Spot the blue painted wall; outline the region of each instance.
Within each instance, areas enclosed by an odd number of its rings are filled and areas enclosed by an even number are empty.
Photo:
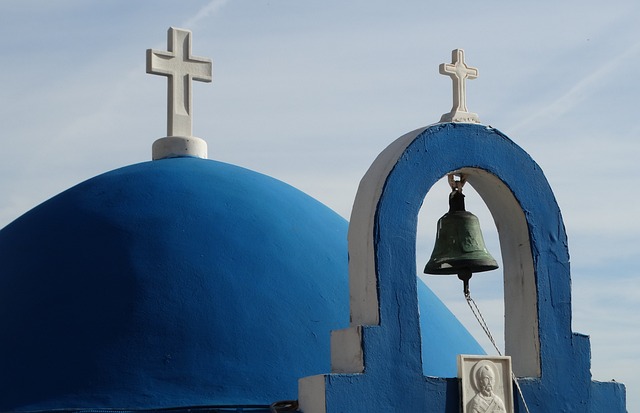
[[[600,383],[591,381],[589,337],[571,333],[571,305],[569,260],[566,234],[559,209],[550,187],[538,165],[520,148],[499,131],[482,125],[445,123],[432,126],[419,133],[399,157],[388,176],[377,205],[372,237],[375,257],[380,319],[380,326],[363,326],[364,374],[334,374],[325,376],[327,412],[363,412],[382,411],[405,412],[459,412],[459,386],[456,379],[424,377],[420,350],[420,327],[416,310],[415,255],[417,218],[422,202],[430,187],[449,172],[465,167],[482,169],[500,178],[512,192],[524,212],[528,226],[535,272],[540,343],[541,377],[522,380],[521,385],[531,413],[566,412],[625,413],[625,387],[618,383]],[[516,412],[525,412],[521,399],[517,397]]]
[[[349,325],[347,266],[346,221],[316,201],[282,182],[238,167],[214,161],[191,158],[176,158],[134,165],[103,174],[78,185],[45,202],[0,231],[0,411],[50,410],[61,408],[144,408],[217,404],[268,404],[276,400],[295,399],[299,377],[330,372],[329,331]],[[426,373],[455,375],[455,362],[450,358],[458,352],[482,350],[427,287],[419,283],[422,323],[440,325],[424,341],[425,358],[432,360]]]

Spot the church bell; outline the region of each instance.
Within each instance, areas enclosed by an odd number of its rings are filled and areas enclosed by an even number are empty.
[[[452,189],[449,199],[449,211],[438,220],[435,245],[430,259],[424,269],[424,273],[437,275],[448,274],[456,274],[464,283],[464,289],[465,295],[469,294],[468,287],[468,282],[473,273],[493,270],[498,268],[497,262],[486,249],[478,218],[471,213],[465,210],[464,197],[462,193],[462,187],[465,181],[464,176],[460,175],[460,180],[456,180],[452,173],[448,178]]]

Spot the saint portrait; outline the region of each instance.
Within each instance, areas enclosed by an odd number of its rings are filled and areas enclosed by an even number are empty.
[[[496,373],[494,364],[488,360],[483,360],[476,363],[472,371],[472,380],[477,391],[475,395],[468,404],[467,412],[472,413],[506,413],[505,405],[502,399],[494,392],[494,388],[496,380]]]
[[[511,375],[510,358],[506,357],[474,356],[459,356],[459,375],[461,382],[462,409],[463,413],[513,413],[513,407],[511,385]]]

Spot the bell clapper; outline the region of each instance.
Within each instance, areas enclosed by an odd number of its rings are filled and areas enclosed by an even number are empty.
[[[464,295],[466,298],[470,298],[469,283],[469,281],[472,276],[472,272],[469,270],[462,270],[457,274],[459,279],[463,281],[463,289]]]

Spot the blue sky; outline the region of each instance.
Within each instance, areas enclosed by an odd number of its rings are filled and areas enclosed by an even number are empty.
[[[145,74],[145,49],[166,49],[166,31],[170,25],[193,30],[193,54],[213,58],[213,84],[194,84],[194,134],[208,141],[210,158],[246,167],[275,177],[301,189],[348,218],[358,182],[378,153],[403,133],[435,122],[451,108],[451,80],[438,74],[438,64],[450,61],[453,48],[465,48],[467,64],[479,68],[479,78],[468,83],[468,109],[479,114],[481,121],[499,129],[530,153],[546,174],[562,210],[569,237],[573,286],[573,330],[591,335],[594,380],[618,380],[627,384],[628,410],[640,412],[640,354],[640,290],[637,263],[640,253],[640,197],[634,187],[640,175],[635,166],[640,148],[636,72],[640,64],[640,4],[633,1],[602,2],[588,1],[509,3],[496,2],[350,1],[313,2],[265,0],[164,1],[4,0],[0,4],[0,45],[2,51],[0,109],[3,132],[0,172],[0,227],[62,190],[105,171],[150,159],[152,141],[165,135],[166,79]],[[473,278],[471,288],[497,337],[502,335],[501,272]],[[443,181],[428,195],[420,221],[419,268],[429,257],[437,219],[446,209],[447,186]],[[457,281],[430,277],[425,280],[481,340],[481,334],[460,295]],[[500,254],[490,216],[469,192],[468,209],[480,216],[491,252]]]

